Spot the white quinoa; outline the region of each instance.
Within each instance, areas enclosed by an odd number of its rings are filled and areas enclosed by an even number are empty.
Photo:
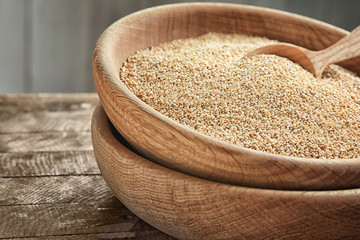
[[[287,59],[273,55],[260,55],[242,58],[244,53],[260,46],[276,42],[267,38],[253,37],[243,35],[211,33],[195,38],[177,40],[141,51],[130,57],[120,70],[120,78],[129,89],[144,102],[164,115],[197,131],[224,141],[260,151],[291,156],[317,158],[358,158],[360,154],[360,78],[353,73],[337,65],[330,65],[325,71],[321,79],[317,79],[303,68]]]

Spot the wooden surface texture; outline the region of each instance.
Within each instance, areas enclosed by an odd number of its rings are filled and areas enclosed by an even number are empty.
[[[32,95],[0,95],[0,239],[81,239],[170,239],[170,237],[158,231],[141,220],[120,203],[107,186],[100,173],[94,157],[90,134],[90,128],[91,116],[98,101],[96,94],[34,94]]]

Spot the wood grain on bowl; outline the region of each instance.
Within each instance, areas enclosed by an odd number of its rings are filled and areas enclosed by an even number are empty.
[[[114,131],[102,107],[98,107],[94,113],[92,124],[92,137],[95,155],[102,174],[107,183],[120,201],[139,217],[160,230],[172,236],[182,239],[327,239],[355,239],[360,236],[360,189],[325,191],[289,191],[249,188],[225,184],[202,179],[184,174],[161,166],[146,159],[131,151],[122,144],[123,139],[114,137]]]
[[[119,70],[125,60],[137,51],[175,39],[198,36],[208,32],[237,33],[262,36],[298,45],[313,50],[320,50],[332,44],[346,35],[346,31],[318,21],[293,14],[262,8],[232,4],[201,3],[179,4],[157,7],[132,14],[116,22],[107,29],[99,39],[94,52],[93,65],[95,84],[102,104],[109,118],[116,128],[135,149],[151,160],[178,171],[221,182],[253,187],[277,189],[342,189],[360,187],[360,159],[310,159],[282,156],[251,150],[206,136],[167,118],[144,103],[126,88],[119,78]],[[346,67],[360,74],[360,57],[341,63]]]

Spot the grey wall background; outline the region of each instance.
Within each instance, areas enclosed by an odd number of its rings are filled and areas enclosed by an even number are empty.
[[[138,0],[5,0],[0,0],[0,93],[43,92],[95,92],[92,76],[92,69],[91,65],[92,53],[97,39],[107,26],[116,20],[130,13],[152,6],[189,1],[174,1],[158,0],[152,1]],[[287,11],[307,16],[350,30],[360,25],[360,1],[355,0],[238,0],[228,1],[229,2],[254,5],[268,7]]]

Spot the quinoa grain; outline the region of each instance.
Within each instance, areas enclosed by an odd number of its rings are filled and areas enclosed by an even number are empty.
[[[328,66],[321,79],[314,78],[310,73],[288,59],[272,55],[259,55],[241,58],[247,51],[275,42],[266,38],[252,37],[243,35],[211,33],[196,38],[180,39],[141,51],[130,57],[120,70],[120,78],[129,89],[144,102],[164,115],[206,135],[248,148],[278,154],[301,157],[320,158],[358,158],[360,154],[360,78],[353,73],[337,65]]]

